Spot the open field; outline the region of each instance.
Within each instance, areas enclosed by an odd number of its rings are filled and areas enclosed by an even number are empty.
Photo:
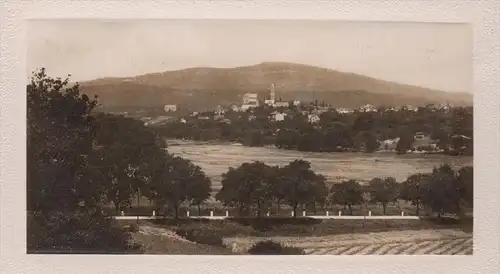
[[[363,184],[375,177],[383,177],[392,176],[400,182],[406,179],[409,175],[420,172],[429,172],[436,166],[443,164],[449,164],[456,168],[472,164],[473,157],[466,156],[454,157],[443,155],[416,155],[412,154],[400,155],[393,153],[375,153],[371,154],[361,153],[332,153],[306,152],[287,150],[269,147],[253,147],[235,146],[228,144],[197,144],[190,141],[185,144],[167,147],[169,152],[190,160],[201,167],[211,179],[214,193],[221,188],[220,182],[222,173],[227,172],[229,167],[236,167],[245,162],[262,161],[269,165],[284,165],[296,159],[301,159],[311,162],[312,170],[327,177],[329,182],[337,182],[348,179],[354,179]],[[174,140],[178,143],[183,141]]]
[[[236,254],[245,254],[252,245],[262,240],[272,240],[290,246],[302,248],[307,255],[422,255],[426,254],[441,255],[470,255],[473,251],[473,242],[471,229],[465,229],[472,224],[452,225],[438,225],[433,229],[428,221],[421,220],[420,222],[396,220],[385,221],[373,220],[366,222],[364,227],[357,227],[359,222],[351,220],[342,222],[324,221],[311,225],[282,225],[271,228],[259,227],[255,225],[245,225],[231,221],[194,221],[182,220],[177,223],[165,224],[160,224],[149,221],[140,221],[139,231],[133,233],[133,240],[143,245],[145,254],[209,254],[213,255]],[[224,246],[215,246],[191,242],[175,233],[176,229],[198,229],[216,237],[222,237]],[[119,221],[124,224],[134,221]]]
[[[372,233],[357,233],[340,235],[317,237],[248,237],[244,238],[240,237],[229,238],[223,239],[228,246],[232,246],[237,252],[244,252],[257,242],[265,240],[272,240],[290,246],[303,248],[308,255],[399,255],[422,255],[426,254],[439,255],[470,255],[473,251],[473,245],[472,234],[458,230],[445,229],[441,230],[397,231]]]

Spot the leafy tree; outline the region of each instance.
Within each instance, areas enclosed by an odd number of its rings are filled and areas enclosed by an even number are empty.
[[[113,203],[117,212],[126,206],[130,206],[132,197],[138,195],[141,188],[145,191],[145,186],[153,175],[156,168],[163,160],[165,152],[162,150],[164,142],[151,130],[147,128],[139,121],[121,116],[109,115],[103,115],[96,116],[95,126],[96,138],[94,143],[98,148],[90,158],[90,162],[100,180],[105,183],[106,194],[107,200]]]
[[[285,179],[288,183],[289,189],[285,196],[285,199],[292,207],[295,218],[297,215],[297,209],[298,205],[307,203],[314,195],[315,188],[314,183],[317,179],[317,175],[311,169],[310,163],[306,161],[302,160],[296,160],[291,162],[283,168]]]
[[[395,178],[391,177],[383,178],[378,177],[373,179],[369,182],[371,200],[375,202],[381,203],[383,207],[383,212],[385,216],[386,210],[388,203],[397,201],[398,195],[398,185]]]
[[[190,202],[191,205],[196,205],[198,210],[198,215],[201,215],[201,210],[200,205],[209,198],[210,198],[212,185],[210,180],[202,170],[199,166],[195,166],[192,175],[192,180],[188,181],[187,192],[187,198]]]
[[[437,212],[439,217],[444,213],[461,213],[460,200],[461,202],[461,189],[455,173],[449,165],[443,165],[437,168],[434,168],[429,180],[428,188],[426,190],[423,198],[424,204],[430,208],[433,212]]]
[[[355,205],[362,204],[364,200],[363,197],[363,192],[361,186],[357,181],[353,180],[347,180],[349,181],[344,181],[338,184],[333,185],[331,189],[331,197],[332,203],[344,205],[348,207],[351,215],[353,214],[352,210],[352,206]]]
[[[474,186],[473,181],[473,167],[471,166],[465,166],[467,167],[463,167],[458,170],[458,175],[457,179],[461,189],[461,195],[464,200],[470,205],[473,206],[474,199],[473,194],[473,190]]]
[[[257,205],[257,215],[260,216],[262,206],[265,202],[269,192],[270,186],[270,179],[272,179],[273,172],[273,168],[261,162],[257,161],[258,162],[244,163],[236,169],[230,168],[228,172],[222,175],[222,188],[219,195],[216,195],[216,198],[226,204],[238,204],[241,214],[244,208],[248,209],[253,205]]]
[[[418,173],[408,177],[407,180],[400,184],[399,197],[404,200],[409,201],[416,207],[416,215],[419,216],[421,205],[422,207],[422,200],[423,190],[426,186],[425,184],[429,181],[430,174],[424,174]]]
[[[150,199],[154,201],[157,205],[169,206],[174,209],[175,218],[179,218],[179,208],[184,201],[191,200],[196,200],[200,203],[204,201],[203,196],[208,197],[207,193],[198,192],[191,192],[199,185],[206,190],[206,185],[208,184],[206,176],[202,173],[200,168],[195,165],[190,161],[176,156],[169,155],[163,164],[163,167],[157,171],[151,182],[148,194]]]
[[[27,232],[27,242],[28,252],[128,252],[132,250],[138,251],[137,246],[130,244],[130,234],[117,227],[102,213],[103,189],[94,178],[94,173],[89,168],[88,157],[94,153],[94,138],[92,110],[96,107],[97,101],[81,94],[78,85],[68,86],[69,79],[49,78],[44,68],[34,73],[30,83],[27,87]]]

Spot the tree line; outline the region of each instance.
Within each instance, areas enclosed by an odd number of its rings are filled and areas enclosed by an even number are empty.
[[[261,162],[245,163],[236,168],[231,168],[222,175],[222,188],[214,197],[226,206],[238,208],[240,215],[251,215],[251,209],[256,209],[256,215],[260,216],[264,208],[268,209],[275,206],[278,214],[282,205],[286,204],[293,209],[293,216],[297,216],[297,208],[307,209],[313,212],[318,208],[326,209],[330,205],[343,205],[353,215],[352,207],[366,203],[377,203],[382,206],[384,215],[386,213],[387,205],[400,199],[412,202],[416,207],[416,214],[420,216],[420,209],[425,208],[439,216],[444,213],[457,214],[462,213],[463,206],[471,207],[473,200],[473,168],[469,166],[461,168],[456,172],[448,165],[437,166],[429,173],[411,175],[404,182],[398,183],[395,178],[390,177],[384,178],[378,177],[373,179],[366,185],[362,185],[355,180],[348,180],[327,186],[325,177],[312,171],[309,162],[302,160],[296,160],[283,167],[275,166],[269,166]]]
[[[455,107],[448,110],[436,109],[431,106],[421,107],[416,111],[405,108],[395,111],[380,107],[377,112],[369,112],[355,111],[351,113],[339,113],[334,108],[318,115],[320,119],[318,123],[310,123],[307,116],[300,111],[311,112],[316,106],[295,107],[274,109],[266,106],[262,106],[246,112],[236,112],[229,110],[223,116],[231,122],[229,123],[214,119],[201,120],[194,117],[185,117],[186,122],[175,121],[159,128],[163,135],[169,138],[181,138],[206,141],[215,140],[238,142],[248,146],[254,146],[273,145],[279,148],[303,151],[326,152],[358,151],[373,152],[379,148],[381,141],[390,139],[401,138],[396,151],[403,153],[412,148],[415,133],[421,132],[429,135],[431,139],[436,141],[438,147],[443,153],[453,155],[473,155],[472,139],[454,138],[458,136],[473,137],[473,107]],[[270,119],[271,113],[277,110],[288,113],[284,121],[275,122]],[[210,117],[215,115],[211,112],[206,112],[198,115]]]

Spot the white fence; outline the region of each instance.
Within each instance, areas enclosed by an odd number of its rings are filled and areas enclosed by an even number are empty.
[[[316,219],[348,219],[353,220],[374,219],[389,220],[404,219],[411,220],[409,219],[417,220],[420,218],[417,216],[411,216],[405,215],[402,210],[401,215],[385,216],[372,216],[370,210],[367,216],[360,216],[342,215],[341,211],[334,215],[332,215],[327,211],[325,215],[307,215],[305,211],[303,211],[301,216],[296,217],[304,217]],[[112,217],[118,220],[156,219],[162,219],[166,217],[161,216],[157,216],[154,210],[151,216],[125,216],[122,210],[122,215]],[[228,210],[224,216],[214,216],[213,211],[211,211],[209,216],[190,216],[188,211],[185,217],[195,219],[206,219],[219,220],[223,219],[230,218]],[[268,211],[265,217],[271,217]],[[289,215],[293,217],[294,215],[293,210]]]

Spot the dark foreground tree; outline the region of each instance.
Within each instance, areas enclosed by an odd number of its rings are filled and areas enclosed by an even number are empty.
[[[129,244],[129,235],[122,230],[113,226],[111,220],[101,213],[101,206],[105,199],[102,189],[94,180],[89,180],[93,173],[89,171],[88,158],[93,152],[93,118],[90,114],[98,102],[80,94],[78,85],[68,87],[68,79],[53,79],[47,76],[43,68],[33,75],[31,82],[27,87],[27,197],[28,223],[27,238],[28,253],[39,252],[128,252],[135,248]]]

